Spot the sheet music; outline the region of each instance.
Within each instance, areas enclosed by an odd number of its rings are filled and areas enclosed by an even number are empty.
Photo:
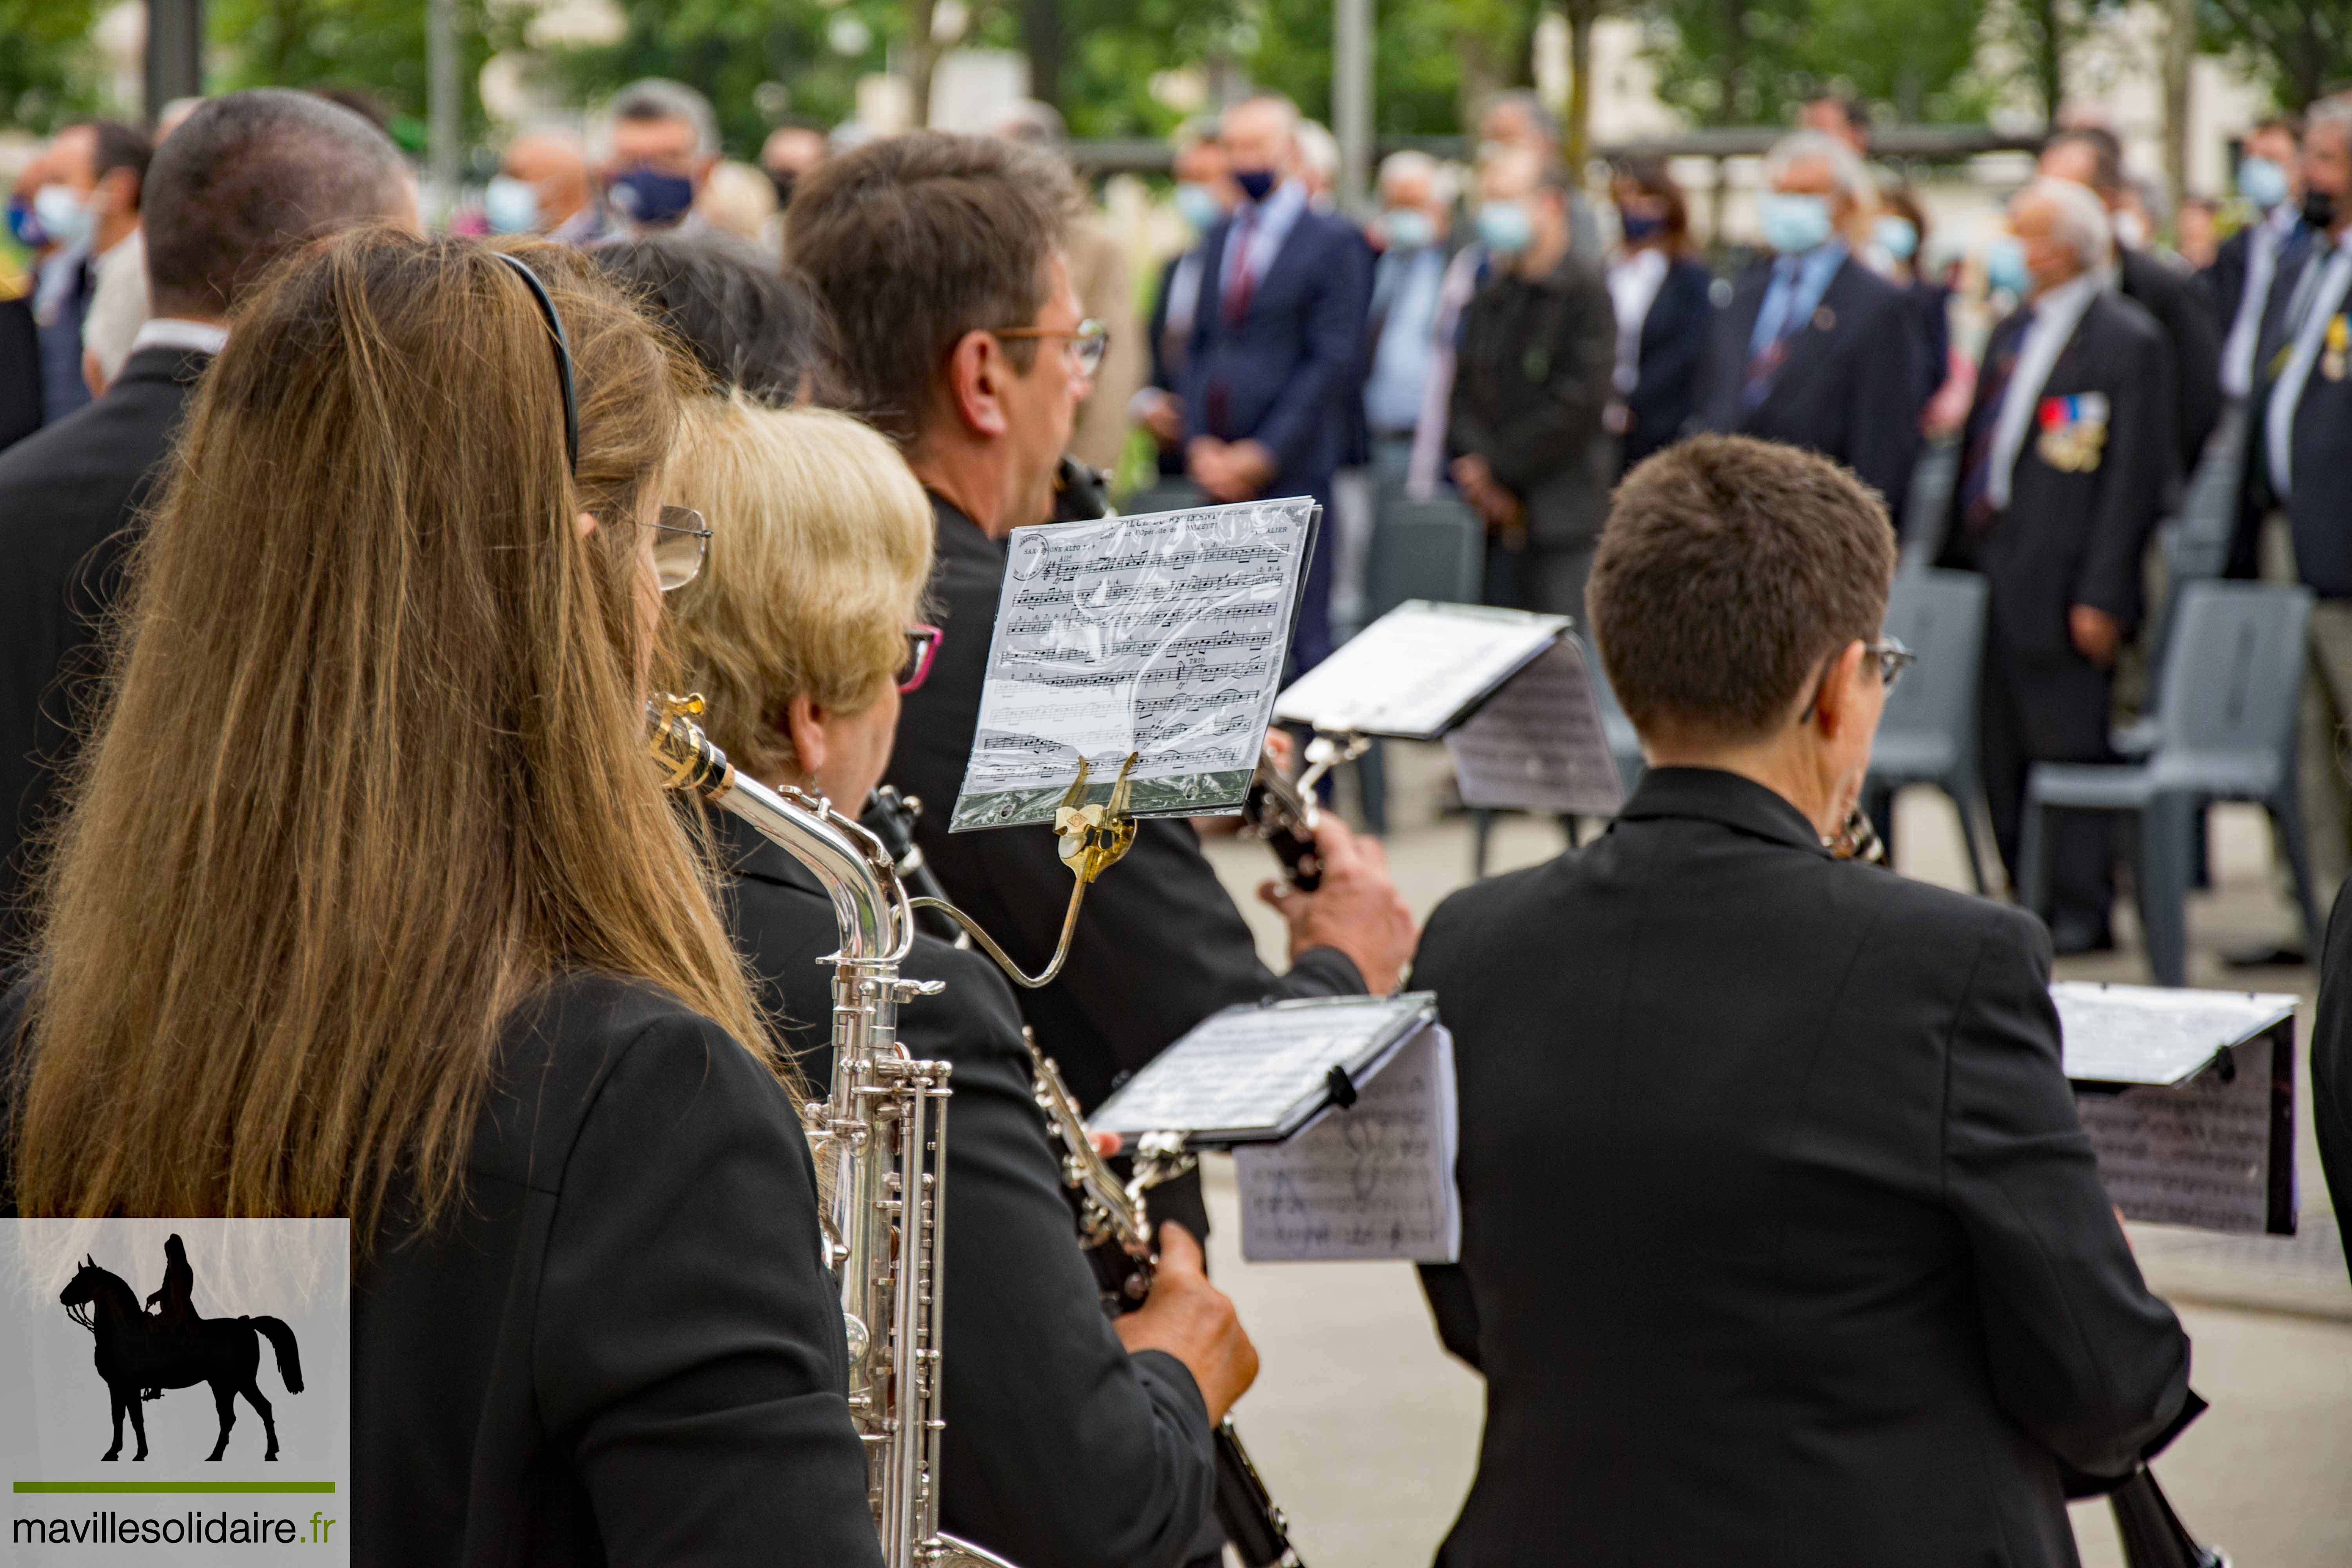
[[[1275,716],[1334,733],[1349,731],[1412,740],[1435,740],[1469,708],[1531,659],[1570,626],[1567,618],[1498,608],[1412,600],[1386,614],[1281,693]]]
[[[2292,1155],[2272,1149],[2272,1040],[2266,1037],[2233,1047],[2229,1076],[2216,1064],[2182,1085],[2134,1087],[2116,1093],[2078,1092],[2077,1113],[2096,1153],[2100,1173],[2112,1200],[2129,1219],[2246,1234],[2264,1233],[2270,1216],[2271,1160]]]
[[[1392,1259],[1442,1264],[1459,1258],[1461,1215],[1454,1173],[1457,1124],[1451,1035],[1433,1023],[1414,1033],[1360,1090],[1353,1107],[1329,1109],[1299,1133],[1283,1142],[1239,1145],[1234,1152],[1242,1218],[1242,1253],[1248,1261]]]
[[[2297,998],[2287,994],[2192,990],[2062,981],[2050,987],[2062,1024],[2065,1076],[2078,1081],[2165,1085],[2179,1083],[2195,1074],[2222,1048],[2255,1037],[2294,1012]]]
[[[1389,998],[1358,997],[1230,1008],[1212,1016],[1163,1052],[1103,1103],[1088,1120],[1089,1130],[1135,1135],[1156,1131],[1269,1137],[1292,1129],[1314,1111],[1328,1093],[1328,1073],[1336,1064],[1357,1077],[1433,1013],[1433,1000],[1425,993]]]
[[[1088,800],[1106,800],[1127,755],[1136,752],[1129,802],[1134,816],[1195,815],[1236,810],[1245,794],[1282,673],[1318,507],[1305,497],[1013,531],[972,751],[949,826],[955,831],[1051,821],[1084,758],[1088,765]]]
[[[1623,790],[1590,681],[1582,646],[1572,634],[1564,634],[1510,679],[1471,717],[1447,733],[1445,742],[1464,803],[1474,807],[1515,808],[1590,816],[1613,816],[1623,804]]]

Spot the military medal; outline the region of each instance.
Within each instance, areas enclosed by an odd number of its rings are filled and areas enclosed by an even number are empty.
[[[2347,373],[2348,350],[2352,350],[2352,321],[2348,321],[2346,314],[2338,313],[2330,320],[2326,330],[2323,352],[2320,360],[2320,370],[2323,376],[2331,382],[2343,380]]]
[[[2086,393],[2078,395],[2044,396],[2036,414],[2040,430],[2036,452],[2046,465],[2063,473],[2095,473],[2101,463],[2107,429],[2109,406],[2105,394]]]

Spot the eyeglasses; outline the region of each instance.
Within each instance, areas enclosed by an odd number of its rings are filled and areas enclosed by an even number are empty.
[[[1903,672],[1916,660],[1917,655],[1898,638],[1889,634],[1883,634],[1880,641],[1864,644],[1864,650],[1875,660],[1885,692],[1891,693]],[[1818,709],[1822,687],[1829,679],[1826,670],[1800,718],[1800,723],[1809,722]],[[1840,655],[1832,654],[1829,661],[1833,664]]]
[[[666,594],[685,586],[698,577],[703,565],[711,533],[699,511],[685,507],[664,505],[654,526],[656,532],[653,552],[659,589]]]
[[[1002,339],[1067,339],[1078,367],[1090,379],[1097,374],[1107,353],[1109,339],[1108,329],[1098,321],[1088,318],[1073,330],[1030,328],[991,329],[991,334]]]
[[[904,636],[908,644],[907,657],[897,674],[897,690],[902,694],[910,693],[919,689],[926,681],[943,636],[942,628],[929,624],[919,624],[905,629]]]

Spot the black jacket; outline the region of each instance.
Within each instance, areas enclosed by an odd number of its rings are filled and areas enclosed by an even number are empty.
[[[2222,401],[2219,379],[2221,335],[2228,322],[2218,321],[2210,293],[2184,267],[2152,252],[2118,247],[2120,293],[2148,310],[2172,347],[2175,406],[2174,433],[2182,475],[2193,472],[2219,418]]]
[[[0,450],[4,450],[40,428],[44,415],[38,333],[31,310],[31,292],[11,299],[0,299]]]
[[[1031,1095],[1031,1071],[1011,990],[988,959],[920,934],[900,971],[906,977],[946,982],[942,994],[908,1000],[899,1011],[899,1038],[915,1057],[953,1063],[949,1116],[943,1351],[942,1526],[1027,1568],[1163,1568],[1185,1561],[1209,1511],[1214,1467],[1206,1409],[1192,1374],[1173,1357],[1156,1350],[1129,1354],[1100,1309],[1093,1274],[1078,1247],[1056,1150]],[[830,1082],[831,967],[818,962],[839,947],[832,907],[804,867],[731,817],[719,823],[727,856],[739,871],[729,900],[731,928],[816,1095]]]
[[[1141,821],[1132,848],[1089,889],[1068,965],[1053,984],[1020,996],[1023,1014],[1088,1109],[1191,1027],[1224,1005],[1267,997],[1355,994],[1363,986],[1353,963],[1334,949],[1311,949],[1281,978],[1260,963],[1251,931],[1202,852],[1194,828],[1182,819]],[[937,564],[929,591],[945,634],[925,686],[904,700],[887,782],[925,803],[917,839],[948,892],[1032,973],[1051,956],[1072,883],[1049,829],[1041,826],[950,834],[945,828],[970,756],[1004,567],[1004,549],[950,504],[935,496]]]
[[[1695,412],[1712,334],[1711,276],[1704,265],[1685,256],[1673,258],[1643,323],[1639,342],[1636,385],[1625,399],[1630,422],[1620,441],[1619,470],[1627,470],[1646,457],[1681,438]]]
[[[2352,1260],[2352,915],[2347,915],[2347,900],[2340,891],[2329,921],[2320,975],[2320,994],[2310,1048],[2315,1130],[2326,1181],[2348,1260]]]
[[[1753,408],[1744,406],[1752,336],[1770,284],[1774,264],[1768,257],[1738,278],[1729,303],[1717,311],[1698,420],[1706,430],[1753,436],[1810,448],[1845,465],[1881,494],[1893,515],[1903,507],[1919,443],[1921,335],[1914,305],[1906,292],[1850,257],[1841,263],[1822,293],[1810,322],[1796,331],[1765,395]]]
[[[1446,442],[1451,454],[1482,457],[1496,479],[1524,503],[1528,538],[1541,545],[1577,546],[1596,538],[1605,518],[1616,453],[1601,424],[1612,390],[1616,345],[1614,311],[1605,280],[1591,264],[1570,254],[1545,277],[1530,279],[1505,270],[1495,273],[1464,309],[1452,388]]]
[[[2327,374],[2330,358],[2324,352],[2305,380],[2289,430],[2290,481],[2288,497],[2280,502],[2272,485],[2267,429],[2269,406],[2275,391],[2269,371],[2291,351],[2294,340],[2287,315],[2305,268],[2328,266],[2330,251],[2308,243],[2280,267],[2266,315],[2251,405],[2244,479],[2246,511],[2257,518],[2283,505],[2290,526],[2298,577],[2325,599],[2352,598],[2352,532],[2344,523],[2352,513],[2352,376]],[[2352,313],[2352,298],[2338,303],[2335,315]]]
[[[879,1568],[862,1448],[845,1397],[846,1354],[838,1298],[821,1265],[814,1175],[797,1113],[782,1085],[718,1026],[647,985],[583,974],[556,982],[516,1011],[499,1046],[494,1087],[474,1132],[462,1207],[426,1237],[389,1226],[357,1268],[352,1310],[352,1562],[362,1564],[533,1565],[780,1563],[814,1568]],[[0,1005],[0,1042],[16,1039],[22,987]]]
[[[2142,554],[2173,487],[2177,452],[2171,427],[2174,410],[2169,347],[2156,322],[2137,305],[2116,293],[2095,294],[2053,365],[2014,464],[2009,508],[1979,529],[1960,514],[1965,487],[1956,486],[1942,564],[1981,572],[1989,578],[1993,634],[2017,651],[2046,655],[2072,649],[2067,611],[2076,604],[2105,610],[2131,631],[2142,614]],[[2039,411],[2049,400],[2082,393],[2105,397],[2110,409],[2097,468],[2075,472],[2053,466],[2042,455]],[[1988,446],[1999,410],[1995,399],[2021,348],[2028,322],[2020,311],[1995,327],[1961,441],[1964,455]]]
[[[38,830],[57,770],[68,761],[77,731],[75,713],[96,691],[98,628],[120,592],[122,558],[194,383],[211,356],[152,347],[132,355],[104,397],[0,453],[0,941],[17,935],[28,838]]]
[[[2061,1466],[2116,1476],[2192,1411],[2187,1341],[2169,1310],[2147,1292],[2112,1214],[2063,1072],[2046,934],[2031,914],[1829,858],[1803,816],[1774,793],[1728,773],[1653,769],[1606,836],[1549,863],[1458,891],[1430,920],[1414,972],[1455,1037],[1461,1123],[1462,1262],[1424,1272],[1444,1343],[1486,1373],[1488,1406],[1478,1475],[1440,1560],[1451,1568],[1569,1562],[1591,1568],[1713,1564],[2073,1565]]]

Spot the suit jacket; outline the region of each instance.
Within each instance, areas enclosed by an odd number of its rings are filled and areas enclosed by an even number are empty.
[[[1310,949],[1279,979],[1259,962],[1251,931],[1202,853],[1189,821],[1141,821],[1129,852],[1088,889],[1067,967],[1051,985],[1020,994],[1022,1012],[1084,1106],[1090,1108],[1183,1033],[1220,1007],[1265,997],[1355,994],[1364,987],[1353,963],[1334,949]],[[934,495],[938,561],[930,590],[945,634],[925,686],[904,700],[888,782],[927,804],[916,830],[918,842],[950,896],[1032,973],[1048,959],[1058,936],[1071,886],[1050,830],[1041,826],[949,834],[945,827],[971,753],[1004,566],[1004,550],[950,504]]]
[[[1752,266],[1737,279],[1730,302],[1718,310],[1699,417],[1704,429],[1743,434],[1807,447],[1845,465],[1885,499],[1891,516],[1903,506],[1919,443],[1919,334],[1906,293],[1850,257],[1832,274],[1811,321],[1789,339],[1787,353],[1764,396],[1753,408],[1743,405],[1751,338],[1769,286],[1774,264],[1769,258]]]
[[[944,994],[909,1000],[900,1010],[898,1039],[918,1058],[951,1061],[943,1335],[942,1526],[1027,1568],[1165,1568],[1186,1560],[1208,1514],[1213,1482],[1213,1451],[1205,1405],[1187,1368],[1158,1350],[1129,1354],[1102,1310],[1060,1176],[1061,1156],[1032,1098],[1030,1065],[1012,991],[989,959],[919,933],[900,973],[946,983]],[[731,817],[719,818],[722,851],[738,872],[727,903],[735,936],[812,1088],[821,1095],[831,1078],[831,954],[840,945],[833,908],[810,874],[786,852]]]
[[[1643,324],[1639,344],[1636,385],[1625,399],[1630,422],[1620,441],[1620,471],[1628,470],[1644,458],[1681,438],[1696,410],[1712,333],[1711,276],[1704,265],[1685,256],[1673,258]]]
[[[2253,221],[2238,227],[2218,246],[2212,262],[2192,274],[2204,294],[2224,339],[2242,304],[2250,266],[2249,254],[2252,234],[2263,218],[2258,214]]]
[[[2068,610],[2078,604],[2116,616],[2128,633],[2142,614],[2142,561],[2147,541],[2162,514],[2176,477],[2170,351],[2159,327],[2145,310],[2117,293],[2095,294],[2053,364],[2016,460],[2008,509],[1979,527],[1961,514],[1963,486],[1955,486],[1942,564],[1981,572],[1989,580],[1992,635],[2018,652],[2069,655]],[[2075,472],[2053,466],[2042,450],[2040,410],[2053,399],[2084,393],[2104,397],[2110,410],[2097,468]],[[1989,447],[2001,390],[2025,336],[2026,316],[2018,311],[1997,326],[1987,345],[1985,365],[1962,435],[1963,455]]]
[[[878,1568],[881,1559],[866,1500],[866,1462],[845,1401],[846,1353],[837,1295],[821,1264],[814,1173],[795,1109],[781,1083],[716,1026],[645,984],[586,974],[558,980],[515,1011],[499,1046],[495,1084],[474,1130],[463,1204],[429,1235],[390,1224],[358,1263],[352,1305],[352,1561],[356,1563],[500,1565],[773,1562],[823,1568]],[[16,1041],[25,987],[0,1004],[0,1043]]]
[[[2310,1050],[2315,1128],[2325,1176],[2338,1226],[2344,1237],[2348,1268],[2352,1268],[2352,914],[2347,914],[2347,897],[2340,891],[2329,921],[2320,973],[2320,992]]]
[[[1228,440],[1255,439],[1272,452],[1278,469],[1265,495],[1311,494],[1326,497],[1349,434],[1349,408],[1360,410],[1366,324],[1370,300],[1371,252],[1353,225],[1309,207],[1301,213],[1251,293],[1245,314],[1238,323],[1228,323],[1218,282],[1234,220],[1228,216],[1203,240],[1202,293],[1181,374],[1187,438],[1204,434]]]
[[[2174,431],[2182,475],[2193,472],[2220,416],[2221,398],[2219,380],[2222,324],[2218,324],[2210,293],[2181,266],[2152,252],[2118,247],[2120,292],[2149,311],[2172,346],[2175,405]]]
[[[99,676],[97,636],[119,593],[122,558],[178,426],[185,401],[210,355],[152,347],[132,355],[103,398],[0,453],[0,940],[21,935],[20,900],[28,867],[29,838],[39,830],[56,772],[71,759],[79,711],[93,698]]]
[[[2287,312],[2306,268],[2327,265],[2328,252],[2308,243],[2281,263],[2265,316],[2248,430],[2242,525],[2283,504],[2290,528],[2299,578],[2325,598],[2352,598],[2352,533],[2343,523],[2352,513],[2352,376],[2328,377],[2326,354],[2313,366],[2298,398],[2290,437],[2290,492],[2283,503],[2275,496],[2269,471],[2268,410],[2273,392],[2272,370],[2293,346]],[[2336,314],[2352,313],[2352,298],[2338,304]]]
[[[1414,971],[1454,1036],[1461,1112],[1462,1261],[1426,1273],[1444,1343],[1486,1373],[1488,1405],[1478,1475],[1439,1561],[1452,1568],[1566,1562],[1596,1568],[1696,1564],[2059,1565],[2075,1563],[2061,1468],[2119,1476],[2192,1411],[2188,1342],[2170,1310],[2147,1291],[2110,1207],[2063,1072],[2046,932],[2029,913],[1830,858],[1801,813],[1765,787],[1724,772],[1665,767],[1648,773],[1610,832],[1581,851],[1456,892],[1430,919]]]
[[[1181,332],[1171,331],[1171,290],[1179,281],[1179,273],[1187,256],[1197,254],[1197,248],[1171,257],[1161,268],[1147,327],[1150,358],[1147,385],[1181,396],[1182,372],[1191,336],[1189,328]],[[1157,451],[1158,469],[1164,476],[1181,476],[1185,470],[1184,449],[1181,441],[1176,446]],[[1197,284],[1199,275],[1196,268],[1192,281]],[[1197,304],[1197,300],[1186,302],[1188,309]]]
[[[1481,456],[1501,484],[1522,501],[1529,540],[1541,546],[1580,546],[1597,538],[1605,517],[1616,452],[1602,422],[1612,391],[1617,331],[1607,283],[1591,265],[1571,253],[1545,277],[1534,279],[1498,271],[1473,297],[1463,317],[1450,397],[1447,445],[1452,453]]]
[[[41,384],[39,341],[28,295],[0,299],[0,450],[5,450],[41,427],[44,414]]]
[[[1922,413],[1949,375],[1950,338],[1949,308],[1953,290],[1938,282],[1916,280],[1903,289],[1916,315],[1921,338],[1919,404]]]

